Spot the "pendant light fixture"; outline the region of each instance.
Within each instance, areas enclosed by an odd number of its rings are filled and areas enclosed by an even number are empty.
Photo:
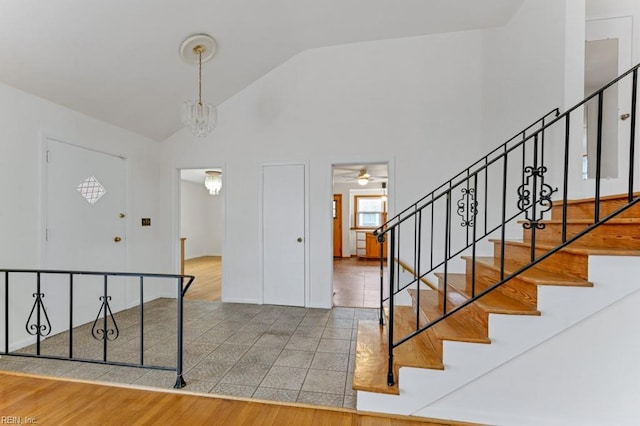
[[[186,101],[182,106],[182,123],[186,127],[196,136],[202,137],[206,136],[216,127],[217,121],[217,110],[215,106],[208,104],[202,102],[202,64],[210,60],[215,54],[217,49],[217,45],[214,39],[210,36],[206,34],[198,34],[189,37],[182,42],[180,49],[180,55],[185,62],[198,65],[198,102]]]
[[[219,171],[205,171],[205,186],[211,195],[218,195],[222,187],[222,173]]]

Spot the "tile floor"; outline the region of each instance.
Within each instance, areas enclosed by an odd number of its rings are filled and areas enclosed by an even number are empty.
[[[263,305],[233,304],[202,301],[185,301],[184,352],[184,375],[187,385],[183,390],[273,400],[355,408],[357,395],[351,388],[355,355],[355,343],[358,320],[376,320],[378,313],[376,309],[336,307],[330,310]],[[3,356],[0,360],[0,369],[83,379],[170,388],[175,382],[175,372],[65,361]],[[144,355],[146,364],[175,366],[175,334],[176,304],[172,299],[158,299],[145,304],[145,324]],[[136,363],[139,358],[139,341],[138,310],[134,308],[115,315],[121,335],[108,345],[108,360]],[[74,356],[92,359],[101,359],[102,343],[91,337],[91,323],[73,329]],[[41,352],[47,354],[68,355],[68,333],[62,333],[42,341]],[[23,352],[34,352],[34,347],[28,347]]]

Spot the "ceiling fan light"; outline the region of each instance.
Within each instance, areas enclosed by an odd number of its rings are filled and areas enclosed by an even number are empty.
[[[362,186],[363,186],[367,185],[369,180],[367,176],[359,176],[357,179],[357,183]]]

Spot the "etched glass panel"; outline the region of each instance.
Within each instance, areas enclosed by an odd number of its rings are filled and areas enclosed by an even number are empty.
[[[92,205],[96,203],[102,196],[106,194],[106,190],[95,177],[96,176],[91,176],[83,181],[77,188],[78,192]]]

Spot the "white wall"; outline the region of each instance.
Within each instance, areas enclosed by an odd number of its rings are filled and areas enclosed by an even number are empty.
[[[566,22],[565,1],[550,0],[528,1],[524,2],[506,26],[484,31],[485,42],[483,96],[484,101],[483,118],[485,136],[491,145],[496,147],[551,110],[556,107],[564,108],[564,83],[565,28]]]
[[[41,256],[44,230],[42,225],[41,178],[43,171],[43,155],[42,142],[45,136],[93,149],[126,157],[129,166],[127,226],[127,267],[132,271],[161,273],[174,272],[167,245],[171,237],[168,231],[169,217],[160,201],[161,187],[157,184],[162,172],[159,163],[158,144],[150,140],[2,84],[0,84],[0,199],[0,257],[3,268],[43,268]],[[29,310],[33,301],[31,295],[32,287],[12,291],[11,304]],[[15,321],[11,323],[10,337],[12,342],[25,338],[24,323]],[[156,294],[174,294],[173,286],[160,285]],[[140,227],[140,220],[144,216],[152,219],[152,227]],[[154,290],[147,285],[147,295],[152,296]],[[0,334],[4,333],[4,327],[0,327]]]
[[[584,49],[584,0],[567,1],[547,0],[526,0],[513,17],[505,26],[485,31],[484,36],[485,45],[483,91],[483,127],[485,142],[488,146],[497,147],[555,108],[561,111],[583,99]],[[562,132],[559,128],[546,133],[545,146],[546,182],[554,188],[561,187],[562,167]],[[515,208],[517,200],[516,191],[519,183],[511,179],[507,188],[508,208]],[[509,161],[510,173],[521,174],[522,168],[518,155],[511,155]],[[513,222],[507,229],[507,238],[521,238],[521,226]],[[499,172],[500,163],[493,167],[492,187],[501,188],[502,178]],[[581,151],[575,151],[572,163],[579,179],[582,160]],[[499,223],[499,211],[489,204],[489,223]],[[576,149],[581,149],[581,138],[575,138]],[[581,133],[581,126],[574,120],[577,130],[575,134]],[[530,155],[527,165],[533,165]]]
[[[309,195],[310,293],[308,297],[310,307],[331,307],[332,235],[331,228],[332,164],[361,162],[389,164],[389,192],[396,195],[390,204],[390,215],[395,205],[404,207],[443,181],[443,177],[475,159],[485,150],[477,133],[480,128],[482,101],[482,32],[466,32],[364,43],[310,50],[293,58],[219,106],[219,126],[207,139],[195,139],[182,130],[164,142],[168,173],[177,168],[193,168],[212,160],[225,163],[225,183],[228,232],[225,265],[227,281],[222,300],[260,303],[259,239],[258,174],[260,164],[271,162],[309,162]],[[178,203],[174,192],[172,204]]]
[[[180,236],[187,238],[185,245],[185,259],[189,259],[204,256],[222,256],[222,244],[224,228],[223,223],[223,193],[216,195],[210,195],[204,185],[188,181],[181,180],[181,219]]]
[[[183,167],[196,167],[204,162],[215,160],[226,164],[228,252],[226,267],[228,282],[223,300],[260,302],[258,179],[259,165],[266,162],[309,162],[310,250],[310,306],[331,307],[331,165],[358,162],[389,163],[390,216],[407,206],[534,120],[555,107],[563,107],[567,96],[567,79],[576,77],[577,62],[568,64],[564,52],[584,48],[583,40],[569,35],[576,22],[575,13],[568,15],[568,1],[547,0],[525,1],[512,20],[503,28],[371,42],[310,50],[296,56],[219,106],[219,127],[207,139],[195,139],[182,130],[164,142],[168,170]]]

